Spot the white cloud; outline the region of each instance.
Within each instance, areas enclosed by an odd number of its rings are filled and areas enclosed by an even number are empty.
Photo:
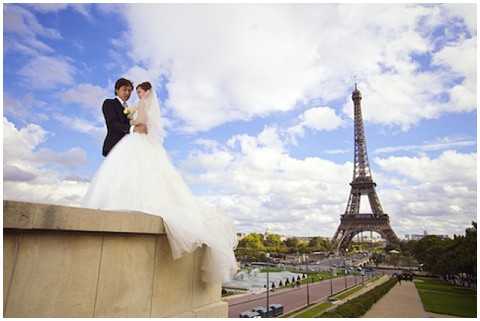
[[[45,143],[49,135],[54,135],[46,131],[41,126],[34,124],[28,124],[21,129],[17,129],[14,124],[4,117],[3,123],[4,131],[4,156],[7,163],[14,164],[18,167],[29,166],[33,164],[40,165],[55,164],[67,167],[73,167],[82,165],[86,163],[86,154],[83,149],[76,147],[64,152],[57,152],[47,148],[40,147],[41,144]]]
[[[37,39],[29,37],[23,39],[23,41],[18,41],[17,39],[13,39],[9,37],[5,37],[4,48],[5,52],[15,51],[22,53],[29,56],[35,56],[41,54],[41,53],[50,54],[54,52],[52,48],[43,42]]]
[[[268,226],[278,232],[301,235],[306,233],[328,235],[333,234],[346,201],[348,186],[347,180],[351,178],[351,163],[338,164],[315,157],[299,160],[292,157],[286,152],[278,131],[275,127],[268,126],[256,136],[244,135],[235,135],[224,144],[210,141],[200,143],[201,148],[191,152],[188,158],[182,165],[186,177],[193,187],[200,188],[203,199],[220,206],[235,219],[239,230],[246,231],[263,231]]]
[[[218,205],[234,218],[239,232],[263,231],[268,227],[275,232],[292,235],[320,235],[332,237],[339,223],[340,215],[344,213],[350,188],[349,184],[352,178],[353,164],[349,162],[339,164],[317,157],[297,159],[288,154],[277,128],[268,126],[256,136],[243,134],[233,136],[224,144],[210,140],[198,142],[199,148],[191,151],[188,158],[180,166],[189,183],[205,201]],[[375,163],[380,167],[373,174],[379,196],[384,209],[391,217],[392,226],[399,236],[412,233],[421,233],[425,229],[432,233],[461,233],[475,216],[476,206],[476,153],[467,154],[446,151],[435,159],[427,156],[375,158]],[[362,209],[369,208],[366,199],[362,199]]]
[[[343,154],[347,153],[351,151],[350,149],[333,149],[329,150],[325,150],[325,153],[330,154]]]
[[[418,66],[411,53],[431,53],[434,45],[429,37],[437,25],[451,22],[445,14],[452,6],[444,7],[417,5],[191,5],[136,5],[129,6],[123,13],[128,21],[132,58],[155,74],[164,74],[168,79],[166,86],[169,93],[167,105],[184,124],[183,129],[187,131],[206,130],[232,120],[245,120],[279,111],[291,110],[301,103],[320,97],[326,103],[349,95],[354,75],[359,77],[367,108],[365,118],[369,121],[400,126],[407,129],[422,119],[438,117],[443,112],[458,111],[457,100],[445,105],[437,100],[438,95],[451,90],[451,76],[444,70],[429,72],[418,71]],[[347,101],[344,110],[350,116],[351,102]],[[429,24],[423,23],[424,18],[429,18]],[[472,23],[470,16],[464,22]],[[455,15],[466,11],[459,10]]]
[[[307,110],[301,115],[298,118],[298,123],[287,130],[287,131],[292,137],[298,136],[303,137],[305,132],[305,128],[308,128],[319,131],[323,130],[328,131],[333,130],[343,125],[343,121],[335,112],[335,110],[329,107],[315,107]]]
[[[416,151],[418,152],[435,151],[439,150],[471,146],[476,146],[476,141],[469,139],[459,139],[447,137],[442,138],[438,139],[434,142],[427,142],[423,144],[410,145],[394,146],[390,146],[386,147],[378,148],[374,150],[374,154],[389,153],[397,152],[402,151]]]
[[[68,116],[64,114],[59,114],[57,113],[53,115],[53,118],[57,120],[68,129],[73,130],[90,135],[96,139],[96,140],[100,141],[104,139],[106,134],[106,126],[103,124],[101,125],[97,122],[77,117]]]
[[[108,91],[104,88],[94,85],[86,83],[81,83],[67,90],[60,94],[61,99],[65,102],[70,103],[74,103],[88,109],[93,109],[100,110],[103,100],[107,97],[111,96]]]
[[[382,159],[376,158],[375,161],[382,170],[381,175],[377,175],[377,183],[380,187],[380,195],[384,208],[388,210],[393,224],[397,226],[399,234],[421,233],[424,229],[431,233],[447,234],[462,234],[466,226],[469,226],[472,220],[476,220],[476,153],[459,153],[452,150],[444,151],[438,158],[431,158],[427,156],[415,157],[390,157]]]
[[[463,20],[468,29],[471,34],[476,34],[476,5],[472,3],[466,4],[457,4],[449,3],[447,4],[443,4],[442,6],[445,12],[444,14],[451,18],[459,18]]]
[[[383,170],[396,173],[419,182],[428,183],[446,183],[460,181],[470,185],[475,185],[476,179],[476,153],[467,154],[459,153],[453,150],[448,150],[443,152],[437,159],[432,159],[425,155],[413,157],[399,157],[391,156],[387,158],[375,158],[375,163],[379,165]]]
[[[73,168],[86,163],[87,161],[87,157],[86,152],[82,149],[78,147],[74,147],[64,152],[60,153],[54,151],[46,148],[41,148],[36,151],[35,158],[43,164],[60,164],[64,166]]]
[[[31,153],[34,148],[45,141],[47,137],[47,133],[41,126],[34,124],[29,124],[19,130],[16,129],[14,124],[8,121],[8,119],[4,117],[3,121],[4,133],[4,157],[7,159],[24,158]]]
[[[209,139],[205,139],[201,138],[195,140],[194,143],[207,149],[212,150],[218,148],[220,145],[217,141]]]
[[[105,14],[121,14],[124,9],[125,9],[122,3],[95,3],[94,5],[97,11],[101,12]]]
[[[150,70],[148,70],[139,66],[135,65],[125,72],[123,76],[130,80],[134,83],[134,85],[140,84],[141,82],[148,81],[155,83],[158,78],[160,74],[154,71]]]
[[[67,8],[71,8],[75,11],[79,13],[92,22],[93,17],[91,13],[90,8],[91,4],[86,4],[78,3],[74,4],[60,3],[37,3],[35,4],[29,4],[30,7],[39,12],[44,13],[58,12],[59,11],[66,10]]]
[[[73,83],[75,68],[68,60],[63,58],[50,56],[37,56],[32,59],[18,71],[18,74],[23,77],[27,84],[34,89],[53,89],[60,85],[68,85]]]
[[[33,180],[36,176],[34,173],[31,173],[20,168],[14,165],[5,165],[3,169],[3,177],[4,181],[16,181],[25,182]]]
[[[22,97],[18,97],[14,98],[5,94],[4,97],[4,113],[9,116],[13,117],[19,121],[23,122],[32,121],[34,122],[45,121],[49,119],[48,112],[47,114],[48,108],[47,103],[37,99],[30,92]]]
[[[102,110],[103,101],[107,98],[112,96],[110,92],[106,89],[99,86],[94,85],[86,83],[82,83],[72,87],[65,91],[59,94],[60,97],[63,102],[76,104],[80,106],[90,112],[95,118],[97,123],[100,123],[104,121]]]
[[[450,45],[443,48],[433,56],[433,63],[446,66],[451,72],[460,77],[464,77],[463,81],[449,89],[450,100],[451,108],[458,112],[476,110],[476,40],[476,38],[462,39],[453,45]]]
[[[40,146],[47,140],[49,133],[39,126],[31,123],[19,129],[5,117],[3,121],[4,133],[4,199],[71,205],[76,204],[84,193],[88,185],[87,183],[63,178],[61,172],[65,170],[78,168],[86,163],[86,152],[80,148],[76,147],[64,152],[57,152]]]
[[[30,56],[35,56],[41,54],[51,54],[54,50],[43,41],[39,39],[40,37],[48,39],[58,40],[63,38],[56,29],[45,27],[39,23],[35,15],[25,8],[26,7],[10,4],[4,5],[4,32],[7,34],[15,35],[15,37],[5,37],[5,52],[13,51],[17,51]]]
[[[53,39],[61,39],[62,37],[58,31],[54,29],[45,27],[40,24],[36,18],[31,12],[24,8],[20,6],[16,5],[8,5],[8,4],[4,6],[4,32],[11,32],[23,35],[27,35],[31,37],[35,37],[37,35]]]

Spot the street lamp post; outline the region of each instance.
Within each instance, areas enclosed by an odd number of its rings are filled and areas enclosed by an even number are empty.
[[[331,279],[330,277],[330,292],[331,294],[329,295],[333,295],[333,275]]]
[[[307,287],[307,305],[308,307],[310,303],[309,288],[309,277],[308,270],[309,272],[308,263],[308,256],[305,256],[306,269]]]
[[[269,271],[267,268],[267,298],[266,296],[267,304],[267,315],[268,317],[269,305]]]

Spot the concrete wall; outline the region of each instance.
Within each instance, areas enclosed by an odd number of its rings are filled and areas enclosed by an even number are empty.
[[[4,282],[4,317],[203,317],[228,317],[228,307],[226,302],[221,301],[221,284],[206,284],[201,282],[199,264],[204,252],[203,248],[178,260],[172,259],[162,220],[157,216],[130,212],[124,213],[11,201],[4,201],[4,268],[3,272]]]

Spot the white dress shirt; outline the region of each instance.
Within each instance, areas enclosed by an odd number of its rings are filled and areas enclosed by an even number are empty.
[[[114,97],[119,100],[122,105],[123,106],[126,101],[123,101],[120,97],[116,96]],[[130,133],[132,133],[135,126],[133,125],[131,125],[130,128]]]

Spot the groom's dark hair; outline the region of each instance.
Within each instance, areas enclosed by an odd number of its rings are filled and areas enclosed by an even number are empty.
[[[129,80],[125,78],[120,78],[116,81],[115,86],[115,91],[114,89],[115,95],[117,94],[116,92],[120,87],[125,86],[130,86],[132,89],[133,91],[133,83]]]

